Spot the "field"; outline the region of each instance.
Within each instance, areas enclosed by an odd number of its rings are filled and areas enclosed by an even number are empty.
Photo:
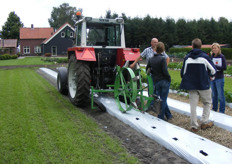
[[[71,104],[69,100],[60,95],[55,88],[39,75],[36,72],[37,68],[33,67],[32,68],[0,69],[0,126],[0,147],[0,163],[95,163],[155,163],[159,161],[169,163],[185,163],[174,154],[156,143],[154,143],[146,137],[128,127],[116,119],[108,117],[107,113],[92,112],[88,113],[82,113],[83,109],[77,108]],[[231,133],[215,126],[205,131],[200,130],[197,134],[230,148],[232,147]],[[190,117],[173,112],[174,118],[171,123],[189,130]],[[169,94],[170,97],[182,101],[188,102],[188,98],[182,96]],[[180,81],[179,71],[170,71],[173,80]],[[27,59],[29,65],[37,65],[41,58]],[[18,62],[25,62],[24,59],[13,61],[15,66]],[[88,116],[93,114],[97,121]],[[46,61],[38,65],[48,65]],[[0,61],[0,66],[6,63]],[[53,65],[50,67],[55,67],[58,65]],[[232,110],[227,108],[227,112]]]
[[[36,73],[34,68],[18,68],[16,69],[0,69],[0,148],[0,163],[139,163],[138,159],[130,155],[117,139],[111,137],[102,131],[94,121],[78,110],[66,99],[61,96],[53,86],[52,86],[44,79]]]

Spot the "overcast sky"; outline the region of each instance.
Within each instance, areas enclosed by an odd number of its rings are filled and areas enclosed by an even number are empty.
[[[139,17],[143,18],[148,14],[153,18],[157,17],[161,17],[166,20],[167,16],[176,20],[183,18],[186,20],[191,20],[195,19],[197,20],[201,18],[206,19],[211,19],[212,17],[217,21],[219,17],[224,17],[231,21],[232,21],[232,16],[231,12],[232,6],[232,0],[222,0],[218,1],[214,0],[64,0],[5,0],[1,2],[0,17],[0,30],[1,30],[8,17],[10,12],[14,11],[20,19],[24,26],[25,27],[30,27],[32,23],[36,27],[49,27],[48,18],[50,18],[53,7],[58,7],[64,3],[68,3],[70,6],[83,9],[83,15],[97,18],[101,16],[105,16],[107,10],[111,10],[112,13],[116,13],[121,15],[121,13],[125,13],[127,17]]]

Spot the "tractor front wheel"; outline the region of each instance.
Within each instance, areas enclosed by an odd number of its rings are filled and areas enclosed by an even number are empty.
[[[69,98],[72,103],[77,106],[85,106],[89,104],[90,84],[91,77],[90,74],[90,69],[88,63],[84,61],[77,61],[74,55],[70,57],[68,71],[68,82]]]

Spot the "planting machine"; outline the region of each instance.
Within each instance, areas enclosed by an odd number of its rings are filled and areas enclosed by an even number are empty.
[[[152,81],[149,75],[147,80],[149,88],[142,85],[141,70],[138,63],[134,69],[129,68],[129,65],[140,55],[139,48],[125,48],[124,25],[124,20],[121,18],[109,19],[86,17],[78,15],[78,19],[75,24],[75,42],[74,46],[68,49],[68,57],[69,61],[68,68],[62,67],[58,69],[57,85],[60,93],[69,95],[70,101],[77,106],[85,106],[91,104],[91,108],[95,108],[94,104],[101,105],[94,98],[96,94],[108,93],[110,95],[114,96],[120,111],[125,112],[129,110],[133,107],[144,111],[149,107],[150,103],[154,98],[152,97],[153,89]],[[148,96],[143,93],[145,89],[148,90]]]

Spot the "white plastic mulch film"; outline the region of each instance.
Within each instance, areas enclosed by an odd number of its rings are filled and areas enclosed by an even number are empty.
[[[129,125],[135,129],[141,132],[152,139],[191,163],[214,163],[216,164],[221,163],[226,164],[232,163],[232,150],[224,146],[218,144],[207,139],[190,132],[184,129],[169,123],[151,115],[147,113],[142,113],[138,111],[134,110],[127,111],[126,113],[122,113],[118,108],[116,103],[114,99],[108,96],[97,96],[96,94],[95,98],[103,104],[106,108],[108,113],[114,116],[125,123]],[[226,115],[211,111],[210,120],[214,121],[215,125],[228,130],[232,132],[232,117]],[[188,115],[190,110],[189,104],[180,102],[172,99],[168,99],[168,104],[171,110],[174,110],[180,113]],[[39,68],[43,71],[55,78],[58,76],[56,72],[46,68]],[[200,118],[202,109],[198,107],[197,110],[197,114]]]

